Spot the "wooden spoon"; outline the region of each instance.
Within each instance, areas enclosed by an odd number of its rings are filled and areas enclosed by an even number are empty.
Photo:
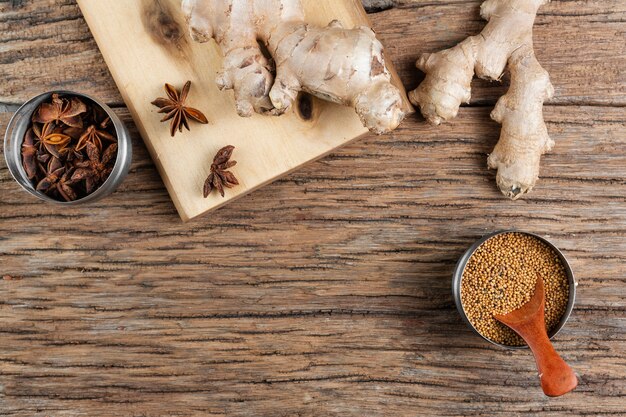
[[[555,350],[548,337],[544,320],[544,311],[545,303],[543,279],[538,276],[534,294],[530,300],[520,308],[505,315],[493,315],[496,319],[511,328],[525,340],[534,355],[543,391],[547,396],[556,397],[572,391],[577,385],[578,381],[573,371]]]

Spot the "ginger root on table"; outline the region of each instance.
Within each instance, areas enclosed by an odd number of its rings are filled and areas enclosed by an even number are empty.
[[[294,104],[300,90],[329,101],[354,107],[364,125],[378,135],[395,129],[405,115],[401,92],[391,82],[391,76],[385,65],[382,46],[371,29],[363,26],[352,29],[343,28],[337,20],[324,27],[304,23],[304,12],[300,0],[183,0],[182,5],[193,38],[202,43],[214,38],[224,54],[222,70],[216,79],[219,89],[234,89],[237,111],[240,116],[251,116],[254,112],[264,114],[282,114]],[[266,56],[262,48],[266,49],[272,59]]]
[[[547,72],[541,67],[534,54],[532,38],[532,29],[538,8],[550,0],[487,0],[481,4],[481,16],[489,22],[479,35],[469,37],[454,47],[435,53],[422,55],[415,65],[426,73],[426,77],[416,90],[410,92],[409,97],[414,104],[419,106],[423,115],[430,123],[437,124],[456,116],[461,103],[470,101],[470,84],[474,74],[483,79],[499,80],[507,67],[510,73],[510,86],[506,94],[500,98],[491,114],[491,118],[502,125],[500,139],[488,159],[488,166],[497,170],[497,184],[503,194],[512,199],[516,199],[530,191],[538,180],[540,157],[555,145],[548,133],[543,119],[542,108],[544,100],[551,98],[554,92]]]

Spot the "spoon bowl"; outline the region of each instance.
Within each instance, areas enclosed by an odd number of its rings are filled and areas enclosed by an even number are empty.
[[[542,388],[545,394],[552,397],[563,395],[571,391],[576,387],[578,382],[576,376],[572,370],[556,351],[549,339],[547,334],[544,315],[545,299],[543,279],[538,276],[533,295],[530,300],[519,308],[504,315],[494,314],[495,319],[509,327],[525,340],[534,355],[540,378]]]

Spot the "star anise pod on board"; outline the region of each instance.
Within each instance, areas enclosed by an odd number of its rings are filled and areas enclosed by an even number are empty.
[[[224,187],[229,188],[239,184],[235,176],[229,171],[227,169],[236,165],[237,161],[230,161],[234,148],[232,145],[228,145],[219,150],[214,158],[213,162],[210,169],[211,171],[204,184],[204,196],[206,199],[213,189],[217,189],[222,197],[224,197]]]
[[[32,120],[34,122],[47,124],[53,122],[60,122],[71,127],[82,127],[82,118],[79,116],[87,111],[87,106],[80,99],[73,97],[70,99],[62,98],[57,94],[53,94],[51,103],[42,103],[33,115]]]
[[[208,120],[201,111],[191,107],[184,106],[191,86],[191,81],[187,81],[180,93],[171,85],[166,82],[165,88],[168,98],[158,98],[151,103],[161,109],[157,113],[167,113],[161,120],[161,123],[171,119],[170,126],[170,133],[173,138],[177,129],[181,133],[184,126],[187,130],[191,130],[188,122],[190,118],[202,124],[207,124]]]

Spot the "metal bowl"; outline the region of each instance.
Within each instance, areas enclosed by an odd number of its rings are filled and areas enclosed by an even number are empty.
[[[112,193],[122,182],[129,170],[132,158],[132,144],[129,132],[117,115],[107,105],[92,97],[85,94],[68,91],[51,91],[32,98],[18,109],[10,120],[4,138],[4,152],[7,165],[12,176],[26,191],[40,199],[52,203],[62,205],[79,205],[96,201]],[[118,147],[116,161],[112,171],[107,179],[100,187],[90,194],[80,199],[68,202],[56,200],[36,190],[23,168],[21,154],[21,148],[25,134],[31,123],[32,115],[41,103],[50,99],[53,93],[68,96],[77,96],[100,106],[110,118],[114,126],[118,141]]]
[[[473,244],[461,257],[457,263],[454,271],[452,283],[452,291],[456,306],[464,322],[478,335],[485,340],[494,345],[507,349],[524,349],[529,347],[527,345],[521,346],[511,346],[498,343],[483,336],[470,322],[464,310],[461,298],[461,283],[465,267],[467,263],[476,250],[486,241],[491,238],[498,235],[508,233],[519,233],[532,236],[543,242],[553,250],[558,256],[565,270],[569,285],[569,292],[568,303],[565,311],[559,322],[550,332],[548,336],[551,340],[562,329],[571,314],[575,303],[576,289],[577,284],[568,261],[561,251],[553,244],[549,241],[541,236],[531,233],[514,230],[506,230],[488,234]]]

